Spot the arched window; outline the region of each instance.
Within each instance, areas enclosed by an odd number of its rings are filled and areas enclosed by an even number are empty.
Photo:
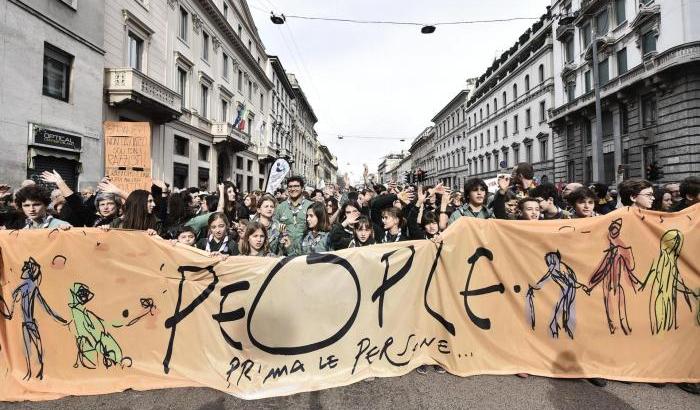
[[[502,96],[502,101],[504,108],[507,104],[507,95],[506,91],[503,91]]]
[[[544,65],[542,64],[540,64],[538,69],[539,77],[539,83],[543,83],[544,81]]]
[[[495,98],[493,99],[494,113],[497,112],[498,108],[497,98]]]
[[[490,106],[487,102],[486,108],[487,118],[490,114]]]
[[[529,75],[526,75],[524,78],[524,90],[526,94],[530,89],[530,80]]]
[[[518,91],[517,84],[513,84],[513,99],[514,101],[517,100],[518,96]]]

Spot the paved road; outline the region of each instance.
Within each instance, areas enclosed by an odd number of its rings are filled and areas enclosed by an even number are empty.
[[[694,396],[670,385],[660,389],[644,384],[625,384],[611,381],[606,388],[598,388],[584,381],[531,377],[525,380],[514,376],[480,376],[461,378],[445,374],[430,373],[424,377],[414,372],[402,377],[379,379],[370,382],[359,382],[349,386],[304,394],[253,401],[244,401],[214,390],[201,388],[176,389],[141,392],[130,391],[116,394],[82,397],[69,397],[55,401],[35,403],[0,403],[0,410],[11,409],[99,409],[110,410],[137,409],[141,410],[180,409],[211,410],[234,409],[343,409],[347,408],[386,409],[408,408],[413,409],[448,409],[467,408],[490,409],[638,409],[700,409],[700,396]]]

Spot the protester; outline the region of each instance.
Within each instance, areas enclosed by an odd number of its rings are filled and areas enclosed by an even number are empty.
[[[376,244],[375,240],[374,235],[375,230],[371,221],[365,216],[360,216],[354,226],[353,233],[353,239],[349,242],[348,248],[361,247]]]
[[[229,181],[225,181],[224,183],[219,185],[219,196],[220,194],[219,204],[216,211],[225,213],[231,223],[237,222],[240,220],[249,220],[249,210],[243,204],[238,202],[238,190],[235,184]]]
[[[274,197],[269,194],[266,194],[261,197],[257,211],[257,214],[252,217],[250,221],[256,221],[266,228],[270,251],[275,254],[280,254],[281,250],[280,245],[281,232],[285,229],[284,225],[273,219],[276,208],[278,204]]]
[[[517,164],[514,168],[512,173],[511,180],[513,184],[511,188],[518,198],[528,197],[532,197],[531,190],[535,188],[534,177],[534,170],[532,164],[525,162]],[[465,188],[465,194],[467,192]]]
[[[654,200],[651,207],[652,210],[660,211],[665,212],[671,212],[673,205],[673,198],[671,193],[666,190],[662,188],[654,188]]]
[[[559,219],[569,219],[572,217],[570,213],[559,206],[562,202],[555,186],[550,183],[545,183],[534,188],[531,193],[538,202],[542,219],[546,220]]]
[[[663,190],[671,195],[672,201],[674,205],[678,204],[682,199],[682,197],[680,193],[680,184],[678,183],[667,183],[663,185]]]
[[[525,197],[520,199],[518,203],[518,208],[521,221],[522,220],[540,220],[540,206],[538,202],[535,198]]]
[[[355,226],[362,214],[360,212],[360,206],[356,201],[350,200],[341,207],[341,208],[338,220],[333,226],[330,233],[330,244],[332,250],[339,250],[348,248],[349,245],[353,238],[353,230]]]
[[[600,183],[596,183],[589,186],[590,189],[596,194],[597,200],[595,206],[595,212],[599,215],[604,215],[615,210],[616,208],[616,204],[613,200],[609,193],[608,185]]]
[[[208,219],[209,236],[199,239],[196,245],[196,247],[211,253],[225,255],[236,255],[239,253],[236,241],[234,236],[230,234],[229,228],[230,222],[224,213],[217,212],[210,215]]]
[[[330,225],[326,211],[322,202],[315,202],[306,210],[306,218],[307,228],[302,240],[298,247],[295,247],[287,235],[282,243],[284,247],[284,254],[287,256],[295,256],[328,251],[330,249],[329,236]]]
[[[257,200],[256,196],[252,193],[248,193],[250,194],[245,195],[243,202],[244,205],[248,211],[249,216],[250,215],[255,215],[257,212]]]
[[[23,212],[25,219],[24,229],[39,229],[46,228],[51,229],[55,228],[63,230],[71,229],[71,225],[67,222],[51,216],[48,212],[48,207],[50,203],[50,194],[42,188],[35,185],[28,185],[16,192],[15,197],[15,205]]]
[[[125,229],[144,230],[149,235],[158,235],[162,227],[161,223],[156,217],[153,212],[155,205],[153,196],[147,190],[134,190],[128,196],[123,208],[123,215],[113,219],[108,227]]]
[[[625,180],[618,185],[618,191],[622,205],[636,207],[642,209],[650,209],[654,199],[653,187],[648,181],[636,178]]]
[[[689,176],[680,183],[679,190],[680,195],[681,199],[675,206],[674,211],[679,211],[700,202],[700,177],[696,176]]]
[[[335,223],[338,217],[339,211],[339,205],[338,201],[335,197],[331,196],[325,200],[325,209],[331,225]]]
[[[404,229],[406,222],[401,210],[395,207],[392,207],[382,210],[382,222],[384,231],[380,241],[382,243],[390,243],[409,240],[410,239]]]
[[[584,218],[596,216],[594,209],[597,196],[588,188],[582,186],[568,195],[567,200],[572,210],[572,218]]]
[[[285,226],[286,232],[292,242],[293,246],[299,247],[306,227],[305,217],[308,207],[312,205],[312,202],[303,197],[304,187],[304,179],[299,176],[293,176],[288,178],[286,183],[288,195],[288,199],[277,206],[274,215],[274,219]]]
[[[249,222],[246,226],[242,242],[240,248],[240,254],[246,256],[277,256],[270,252],[267,232],[264,226],[259,222]]]
[[[485,182],[480,178],[473,178],[466,181],[464,185],[464,191],[466,199],[466,203],[454,211],[445,225],[444,221],[444,217],[441,216],[440,226],[442,230],[446,229],[446,225],[450,225],[461,217],[472,217],[480,219],[489,219],[494,217],[493,212],[485,206],[485,202],[488,188]]]
[[[183,225],[178,228],[176,232],[176,237],[173,241],[187,246],[196,247],[196,233],[192,227]]]

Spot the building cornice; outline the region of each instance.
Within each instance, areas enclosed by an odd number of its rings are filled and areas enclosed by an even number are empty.
[[[458,101],[462,98],[465,100],[469,93],[469,90],[463,89],[456,96],[451,99],[449,103],[442,108],[431,120],[433,123],[437,124],[439,118],[444,115],[447,111],[451,111],[451,109],[455,106],[457,101]],[[460,105],[466,101],[462,101],[458,104]]]

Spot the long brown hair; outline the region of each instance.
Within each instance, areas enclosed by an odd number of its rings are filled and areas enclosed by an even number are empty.
[[[241,243],[240,247],[240,251],[241,255],[250,255],[252,250],[249,243],[249,239],[251,235],[255,233],[258,229],[262,230],[265,239],[263,246],[260,251],[263,255],[267,255],[270,252],[269,247],[269,239],[267,230],[259,221],[254,221],[247,224],[242,243]]]
[[[157,219],[153,213],[149,214],[147,209],[148,205],[148,198],[151,194],[145,190],[134,190],[129,195],[124,204],[124,210],[122,218],[121,228],[127,229],[144,230],[157,228]]]
[[[316,232],[326,232],[330,231],[330,226],[329,217],[326,212],[324,204],[315,202],[306,210],[311,210],[317,219]],[[308,222],[307,224],[306,230],[309,231]]]

